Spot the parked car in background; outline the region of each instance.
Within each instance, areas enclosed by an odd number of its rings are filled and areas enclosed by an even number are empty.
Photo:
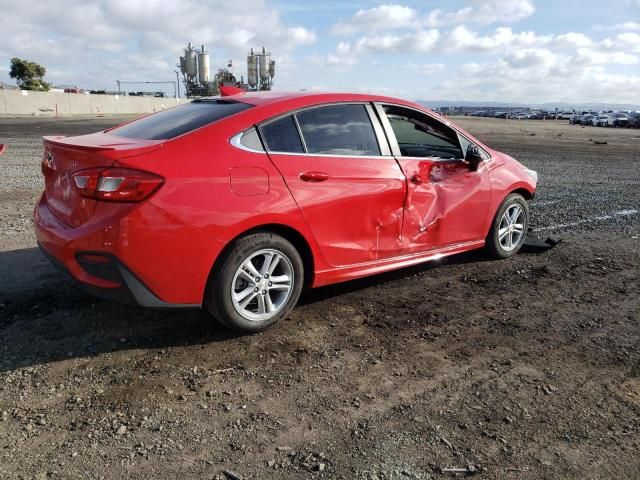
[[[613,127],[626,127],[628,122],[628,115],[621,113],[612,113],[607,116],[607,121],[606,126]]]
[[[203,307],[228,327],[250,332],[264,330],[283,318],[296,305],[302,289],[345,281],[484,247],[491,258],[511,258],[524,243],[529,222],[528,200],[534,196],[538,175],[507,155],[490,148],[456,125],[415,103],[390,97],[356,94],[259,92],[192,101],[98,133],[72,137],[45,137],[42,164],[45,188],[35,208],[34,221],[38,244],[47,258],[94,294],[151,307]]]
[[[593,126],[603,127],[608,125],[609,117],[608,115],[598,115],[593,117],[591,121]]]
[[[629,115],[627,123],[626,127],[630,128],[640,128],[640,112],[631,112]]]
[[[590,114],[580,115],[578,122],[577,123],[584,126],[588,125],[592,125],[592,120],[594,116]]]

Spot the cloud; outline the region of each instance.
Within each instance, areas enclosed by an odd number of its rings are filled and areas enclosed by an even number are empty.
[[[406,67],[423,75],[432,75],[441,72],[445,69],[445,65],[442,63],[425,63],[421,64],[411,62],[406,65]]]
[[[600,43],[600,48],[604,50],[615,51],[622,51],[640,53],[640,33],[627,32],[619,34],[612,38],[607,38]]]
[[[528,17],[534,13],[535,9],[531,0],[468,0],[471,5],[455,11],[448,11],[440,9],[435,9],[422,14],[408,6],[397,4],[384,4],[371,8],[358,10],[351,18],[337,22],[331,27],[330,32],[334,35],[351,35],[361,32],[372,32],[402,28],[418,29],[423,28],[438,28],[463,24],[486,25],[494,23],[513,23]]]
[[[589,48],[581,48],[577,50],[576,54],[572,59],[572,63],[580,65],[604,65],[608,64],[631,65],[638,64],[640,60],[637,55],[623,52],[604,52]]]
[[[396,53],[408,53],[412,52],[427,53],[431,51],[438,42],[440,35],[439,31],[433,30],[421,30],[416,32],[400,35],[367,36],[359,38],[352,48],[352,52],[356,54],[369,51],[377,52]]]
[[[609,31],[613,30],[622,31],[640,31],[640,22],[633,22],[629,21],[631,22],[626,22],[609,25],[596,25],[592,30],[599,31]]]
[[[630,30],[636,31],[640,31],[640,22],[626,22],[624,23],[615,25],[614,28],[621,30],[625,30],[632,31]]]
[[[553,36],[540,36],[535,33],[530,31],[515,33],[508,27],[501,27],[496,29],[494,33],[487,35],[479,35],[464,26],[457,26],[442,40],[440,46],[442,50],[451,52],[470,51],[495,51],[506,48],[525,47],[541,46],[547,44],[552,41]]]
[[[535,12],[535,8],[531,0],[471,0],[471,6],[452,12],[448,12],[438,9],[429,12],[425,17],[424,24],[429,27],[439,27],[457,25],[471,23],[475,25],[486,25],[494,23],[514,23],[530,16]]]
[[[490,34],[486,35],[480,35],[464,26],[458,26],[444,35],[437,29],[419,30],[404,34],[384,34],[364,36],[360,37],[354,42],[340,42],[339,47],[333,55],[339,57],[347,55],[357,56],[369,53],[429,53],[433,52],[448,53],[471,52],[497,52],[509,48],[530,47],[546,45],[553,41],[553,36],[540,36],[532,32],[523,32],[515,33],[508,27],[500,27]]]
[[[506,54],[503,60],[505,64],[514,69],[520,69],[539,68],[548,69],[555,65],[558,57],[554,53],[547,49],[519,49]]]
[[[439,40],[440,34],[437,30],[416,31],[401,35],[380,35],[364,36],[359,38],[354,42],[340,42],[333,53],[329,54],[322,60],[326,65],[346,67],[355,65],[359,57],[367,53],[427,53],[431,52]]]
[[[509,102],[567,102],[640,103],[640,76],[612,73],[603,65],[576,65],[568,57],[543,51],[537,51],[517,56],[513,58],[505,57],[493,62],[464,64],[457,73],[430,91],[430,95],[436,95],[440,98],[461,99],[461,92],[466,100],[499,100]]]
[[[55,83],[71,83],[91,88],[113,88],[116,79],[160,80],[176,78],[173,71],[186,43],[192,40],[196,45],[205,44],[211,52],[213,70],[230,58],[234,58],[234,64],[243,65],[246,54],[250,47],[259,48],[265,46],[272,49],[276,59],[289,55],[296,47],[310,45],[317,41],[316,33],[305,26],[285,23],[275,9],[267,5],[264,0],[207,1],[191,0],[58,0],[54,2],[3,2],[0,26],[3,40],[0,44],[0,62],[4,62],[14,56],[25,57],[45,65],[49,71],[46,79]]]
[[[357,11],[349,20],[338,22],[331,27],[330,32],[335,35],[350,35],[362,31],[373,31],[381,29],[391,29],[411,26],[417,19],[417,11],[407,6],[392,4],[385,4],[369,9],[362,9]]]
[[[593,43],[591,39],[585,35],[581,33],[570,32],[565,34],[559,35],[555,37],[554,42],[555,45],[561,48],[568,48],[583,47],[591,45]]]
[[[285,30],[285,37],[286,37],[295,44],[300,45],[309,45],[314,43],[317,41],[317,37],[314,31],[311,31],[303,27],[293,27]]]

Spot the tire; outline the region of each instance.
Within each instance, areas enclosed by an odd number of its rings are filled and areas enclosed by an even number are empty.
[[[522,246],[526,237],[529,221],[529,211],[527,202],[520,194],[512,193],[506,197],[497,212],[486,240],[486,251],[489,256],[496,259],[506,259],[516,254]],[[510,226],[505,214],[509,210],[509,218],[517,213],[515,222]],[[506,232],[503,231],[504,228],[512,228]],[[516,228],[519,224],[520,228]]]
[[[205,308],[220,322],[225,326],[232,329],[250,333],[262,331],[274,325],[294,308],[299,298],[304,282],[304,266],[300,255],[294,246],[284,238],[271,232],[259,232],[237,239],[215,265],[205,296]],[[269,257],[270,265],[276,257],[275,270],[264,269]],[[271,281],[278,278],[277,282]]]

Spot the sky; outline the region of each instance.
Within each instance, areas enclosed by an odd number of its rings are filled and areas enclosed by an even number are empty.
[[[87,89],[116,89],[116,81],[173,81],[178,60],[188,42],[207,45],[215,72],[232,58],[235,75],[246,75],[246,53],[251,48],[267,47],[276,61],[275,90],[321,90],[377,93],[417,100],[496,101],[526,103],[567,102],[640,103],[640,0],[460,0],[379,2],[363,0],[353,2],[332,0],[51,0],[36,2],[0,0],[0,82],[15,83],[8,75],[10,59],[15,56],[35,61],[47,67],[46,80],[56,85],[74,85]],[[146,91],[144,84],[130,88]]]

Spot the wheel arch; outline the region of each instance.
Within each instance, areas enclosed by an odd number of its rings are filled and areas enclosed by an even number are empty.
[[[528,201],[532,199],[533,199],[534,193],[527,189],[523,187],[519,187],[512,190],[507,193],[502,200],[503,201],[509,195],[513,194],[517,194],[521,195],[524,199]]]
[[[496,195],[492,196],[491,208],[490,208],[485,227],[485,238],[488,234],[501,206],[507,197],[512,194],[519,194],[527,201],[533,199],[535,191],[529,185],[522,183],[518,184],[515,184],[510,187],[503,190],[503,194],[499,196]]]
[[[312,286],[315,273],[315,260],[312,248],[304,235],[294,228],[288,225],[277,223],[268,223],[252,227],[239,233],[227,243],[215,260],[211,268],[207,281],[205,292],[205,296],[209,290],[209,286],[215,270],[219,266],[220,262],[227,254],[237,240],[251,234],[262,232],[270,232],[281,236],[290,242],[296,249],[302,258],[304,269],[304,287]]]

